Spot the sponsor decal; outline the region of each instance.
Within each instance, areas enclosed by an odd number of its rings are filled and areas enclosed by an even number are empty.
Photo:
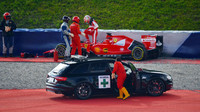
[[[156,42],[156,39],[151,37],[146,37],[148,38],[142,39],[142,42]]]
[[[124,48],[120,48],[120,51],[124,51]]]
[[[108,48],[103,48],[103,52],[106,53],[108,52]]]
[[[117,38],[114,38],[114,43],[118,42],[117,41]]]
[[[98,53],[100,52],[100,48],[99,47],[95,47],[94,50],[97,54]]]
[[[88,44],[86,44],[85,43],[84,48],[87,48]]]
[[[146,46],[147,50],[149,50],[157,48],[156,47],[156,37],[154,36],[142,36],[142,40],[141,38],[142,43],[146,45],[147,47]]]
[[[111,87],[110,84],[111,86],[110,79],[110,75],[102,75],[98,76],[99,89],[111,88],[109,87]]]

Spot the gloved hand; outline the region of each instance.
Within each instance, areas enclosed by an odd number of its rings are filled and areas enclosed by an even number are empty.
[[[115,79],[115,73],[112,73],[112,79]]]
[[[11,30],[12,29],[8,26],[5,26],[5,31],[7,32]]]
[[[74,37],[74,34],[70,33],[68,34],[72,37]]]

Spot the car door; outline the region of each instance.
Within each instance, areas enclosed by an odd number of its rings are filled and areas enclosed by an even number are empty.
[[[123,63],[126,73],[127,76],[125,81],[124,84],[124,85],[129,92],[132,93],[133,92],[135,88],[134,87],[134,76],[132,75],[134,75],[131,68],[130,67],[130,66],[124,63]]]
[[[125,69],[126,73],[127,76],[125,82],[124,80],[124,85],[123,86],[127,88],[128,91],[132,93],[133,92],[135,88],[134,89],[134,84],[133,79],[134,81],[133,73],[129,65],[124,63],[122,63]],[[112,85],[114,89],[118,89],[117,86],[117,73],[116,75],[116,79],[112,80]],[[114,62],[110,62],[109,64],[111,71],[113,70],[114,66]]]
[[[134,89],[134,93],[135,92],[141,89],[141,84],[142,86],[141,82],[141,78],[139,72],[138,73],[137,69],[132,63],[128,62],[128,64],[131,69],[133,74],[132,77],[133,81],[132,79],[132,85]]]
[[[95,85],[95,89],[96,88],[98,92],[103,92],[110,91],[112,87],[111,84],[111,79],[110,75],[111,73],[108,66],[107,62],[103,62],[105,61],[101,62],[94,62],[90,63],[90,67],[89,68],[90,74],[92,74],[93,80]]]

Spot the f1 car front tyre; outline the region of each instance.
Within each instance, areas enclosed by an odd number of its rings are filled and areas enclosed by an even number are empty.
[[[61,43],[57,45],[55,49],[56,49],[57,52],[58,50],[58,58],[64,58],[64,54],[65,54],[66,47],[64,43]]]
[[[145,48],[140,45],[136,45],[132,50],[132,53],[131,54],[133,59],[137,61],[144,60],[145,60],[147,56],[147,52]]]
[[[74,93],[77,98],[83,100],[90,98],[92,94],[92,89],[90,84],[86,83],[82,83],[78,85],[75,89]]]

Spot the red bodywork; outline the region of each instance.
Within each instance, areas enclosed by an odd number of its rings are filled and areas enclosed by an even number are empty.
[[[105,40],[103,42],[95,44],[92,44],[85,42],[81,44],[82,48],[83,48],[87,49],[87,53],[88,52],[92,51],[94,54],[99,55],[126,55],[131,54],[132,50],[128,48],[133,44],[134,39],[133,41],[133,39],[123,35],[118,35],[114,36],[110,35],[107,35]],[[142,35],[141,38],[144,45],[146,49],[147,50],[151,50],[156,48],[156,36],[146,35]]]
[[[156,35],[151,36],[153,35],[142,35],[141,38],[141,40],[147,50],[157,49],[156,48]]]

